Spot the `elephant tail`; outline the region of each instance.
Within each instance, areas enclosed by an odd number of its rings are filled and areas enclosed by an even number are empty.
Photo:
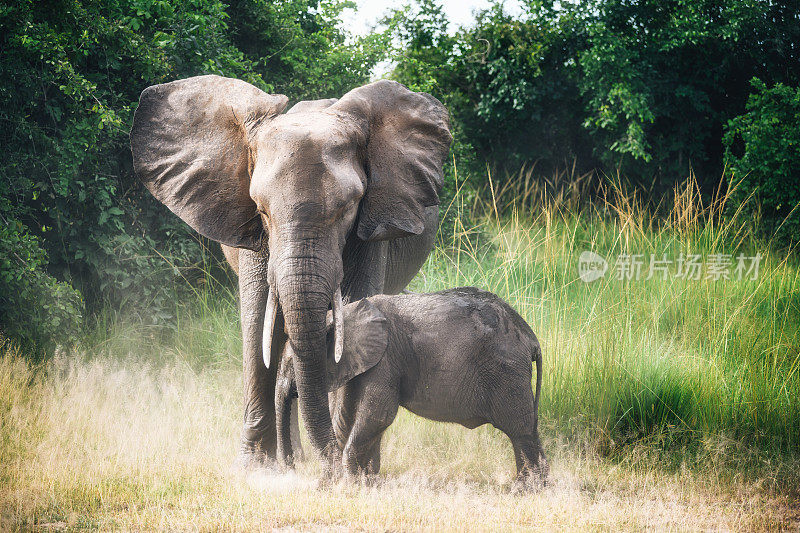
[[[538,425],[538,411],[542,379],[542,353],[539,341],[535,340],[531,354],[531,359],[536,365],[536,373],[537,371],[534,402],[534,413],[536,413],[537,427]]]

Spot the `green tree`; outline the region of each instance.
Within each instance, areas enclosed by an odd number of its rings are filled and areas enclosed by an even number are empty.
[[[408,86],[430,92],[448,105],[454,123],[456,152],[480,166],[485,160],[500,168],[514,170],[526,161],[537,160],[541,168],[552,169],[579,158],[584,165],[592,166],[588,137],[583,130],[583,102],[578,86],[580,71],[575,59],[585,40],[585,13],[578,7],[560,10],[545,4],[530,6],[524,18],[510,16],[500,4],[478,13],[475,26],[460,29],[452,36],[448,34],[448,22],[436,0],[425,0],[396,13],[388,22],[400,46],[392,76]]]
[[[593,135],[596,156],[609,168],[621,168],[623,173],[647,181],[657,179],[667,186],[686,174],[690,164],[707,183],[716,183],[722,172],[722,130],[727,121],[743,111],[749,89],[748,82],[754,75],[770,81],[796,82],[800,77],[800,12],[791,4],[750,0],[671,0],[603,0],[596,3],[594,21],[589,25],[589,47],[579,55],[583,73],[581,88],[589,103],[585,125]]]
[[[253,69],[277,91],[294,99],[305,99],[338,97],[367,80],[374,65],[386,56],[387,38],[381,32],[364,38],[348,40],[348,33],[338,24],[343,10],[356,7],[354,2],[338,0],[291,0],[280,2],[265,0],[230,0],[227,12],[230,16],[233,43],[254,65]]]
[[[40,357],[52,351],[56,344],[70,344],[76,340],[81,316],[80,294],[68,284],[58,281],[46,272],[47,260],[46,255],[39,242],[19,221],[0,214],[0,285],[3,289],[0,293],[0,346],[8,338],[12,339],[28,353]]]
[[[400,45],[393,76],[410,86],[428,90],[448,104],[463,146],[473,146],[480,162],[515,171],[523,162],[536,161],[544,174],[575,159],[580,170],[598,168],[665,191],[693,168],[707,186],[716,185],[722,174],[724,124],[744,111],[750,80],[755,75],[769,83],[800,83],[800,12],[794,4],[741,0],[595,0],[588,2],[530,0],[521,16],[508,15],[499,2],[479,14],[474,25],[447,36],[447,22],[436,0],[424,0],[396,13],[390,24]]]
[[[443,93],[450,88],[441,84],[448,79],[444,74],[453,68],[456,39],[448,34],[449,23],[441,5],[435,0],[420,0],[415,6],[407,5],[403,8],[395,11],[382,22],[388,25],[397,45],[394,55],[395,64],[391,76],[416,91],[425,91],[446,99],[448,95]]]

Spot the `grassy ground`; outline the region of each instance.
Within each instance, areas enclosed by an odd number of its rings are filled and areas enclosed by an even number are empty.
[[[460,194],[450,207],[443,241],[411,288],[424,291],[460,285],[478,285],[502,295],[527,318],[542,341],[545,360],[542,412],[544,445],[551,464],[550,485],[537,495],[510,495],[514,461],[506,438],[488,426],[472,430],[429,422],[402,412],[384,439],[382,476],[375,487],[343,483],[323,489],[315,487],[319,466],[313,459],[292,472],[242,472],[232,469],[241,417],[240,344],[235,295],[223,290],[202,292],[196,305],[182,311],[177,327],[155,328],[112,319],[78,356],[61,355],[36,368],[11,349],[4,350],[0,365],[0,530],[15,529],[282,529],[455,530],[536,529],[791,529],[800,526],[800,376],[800,279],[797,264],[749,236],[750,221],[722,221],[719,203],[703,209],[690,186],[680,192],[660,224],[632,197],[614,193],[612,202],[581,208],[575,190],[552,196],[532,186],[515,190],[494,190],[494,203],[475,209]],[[676,257],[680,254],[758,253],[764,255],[757,280],[613,279],[613,260],[621,253]],[[578,279],[578,256],[590,248],[611,261],[606,277],[587,285]],[[467,209],[486,212],[472,224],[461,214]]]

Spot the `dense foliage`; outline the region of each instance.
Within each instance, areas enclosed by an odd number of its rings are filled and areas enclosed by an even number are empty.
[[[90,316],[103,306],[126,306],[154,320],[166,318],[167,300],[175,297],[175,280],[198,274],[190,268],[203,258],[205,243],[147,193],[132,175],[128,133],[139,92],[148,85],[203,73],[214,73],[244,79],[267,91],[285,93],[292,99],[338,95],[365,81],[379,54],[380,36],[347,44],[345,33],[338,28],[338,15],[346,4],[338,1],[296,0],[276,4],[265,0],[239,0],[228,5],[218,0],[116,0],[108,1],[80,0],[44,2],[25,0],[0,4],[0,140],[5,154],[0,163],[0,219],[3,225],[0,271],[0,329],[8,336],[44,348],[71,338],[83,308],[72,285],[82,296]]]
[[[46,272],[47,260],[38,238],[30,234],[19,221],[0,215],[0,285],[3,289],[0,295],[0,322],[4,329],[0,338],[0,344],[5,344],[4,335],[16,341],[23,349],[37,357],[52,351],[57,343],[67,343],[75,339],[80,313],[80,294],[67,283],[58,281]]]
[[[748,100],[746,113],[729,122],[725,138],[734,179],[733,198],[735,208],[741,205],[747,214],[760,209],[760,221],[763,227],[781,243],[800,242],[800,152],[800,88],[795,89],[779,84],[769,89],[761,80],[755,79],[753,85],[756,91]],[[751,195],[755,202],[745,202]]]
[[[421,0],[415,8],[395,15],[398,41],[396,78],[405,83],[429,89],[449,104],[459,126],[481,158],[500,168],[515,169],[523,162],[536,160],[544,171],[576,161],[584,169],[598,168],[642,183],[667,189],[693,169],[709,188],[718,182],[723,166],[723,128],[727,121],[744,112],[751,78],[758,77],[766,83],[800,84],[800,9],[791,3],[753,1],[685,0],[594,0],[590,2],[529,1],[522,16],[510,16],[499,5],[478,14],[476,24],[448,37],[435,1]]]
[[[589,26],[589,47],[579,57],[584,75],[582,88],[589,101],[586,125],[592,133],[598,157],[607,165],[622,165],[622,173],[667,182],[685,175],[690,164],[705,183],[713,185],[722,173],[722,130],[728,120],[742,113],[750,90],[749,81],[756,75],[767,82],[800,83],[800,14],[794,2],[768,2],[757,0],[679,0],[667,2],[656,0],[604,0],[598,4],[598,14]]]
[[[449,36],[447,22],[435,0],[421,0],[416,8],[399,11],[388,21],[400,43],[395,55],[397,65],[392,74],[400,81],[412,87],[430,92],[448,104],[455,123],[459,143],[466,143],[465,156],[473,146],[477,153],[472,163],[486,163],[506,169],[514,169],[526,162],[538,160],[545,173],[578,157],[585,166],[593,166],[587,135],[581,125],[584,105],[579,86],[579,69],[573,58],[585,47],[586,34],[579,11],[557,15],[553,9],[540,8],[540,15],[521,19],[510,16],[500,5],[479,13],[474,27],[459,30],[454,36]]]
[[[414,89],[429,91],[449,106],[455,140],[452,156],[459,166],[447,166],[443,211],[466,176],[483,181],[487,164],[498,180],[513,179],[521,165],[536,165],[537,174],[550,175],[563,168],[618,174],[655,192],[669,190],[693,168],[707,192],[718,184],[727,155],[736,184],[732,211],[754,196],[743,209],[760,211],[768,235],[778,230],[781,243],[798,233],[798,109],[796,87],[800,86],[800,9],[794,3],[751,0],[597,0],[586,2],[526,0],[522,14],[510,16],[499,1],[477,15],[473,25],[451,28],[439,0],[417,0],[385,17],[383,31],[355,40],[339,22],[343,10],[354,5],[344,0],[55,0],[0,2],[0,138],[4,151],[0,171],[0,336],[9,336],[42,352],[75,338],[81,319],[107,309],[133,311],[149,322],[170,320],[171,301],[218,271],[205,260],[219,250],[191,231],[145,191],[132,174],[128,133],[139,93],[147,85],[204,73],[236,77],[295,99],[338,96],[368,80],[375,64],[390,58],[391,76]]]

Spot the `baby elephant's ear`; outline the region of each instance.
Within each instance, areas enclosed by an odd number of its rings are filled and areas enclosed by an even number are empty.
[[[328,334],[328,352],[326,362],[327,371],[328,391],[334,391],[356,376],[365,372],[377,364],[383,356],[387,348],[388,338],[387,320],[374,304],[365,299],[343,306],[344,332],[344,343],[342,357],[337,364],[334,359],[334,348],[332,327]]]

